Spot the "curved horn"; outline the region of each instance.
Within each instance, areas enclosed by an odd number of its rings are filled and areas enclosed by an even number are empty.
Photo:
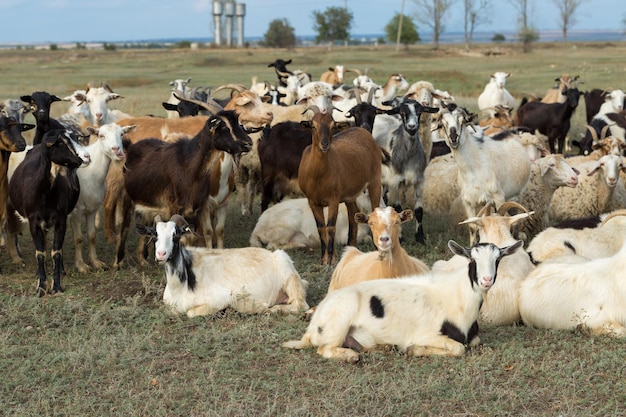
[[[600,140],[604,139],[608,130],[610,129],[610,125],[607,125],[602,128],[600,136]]]
[[[494,212],[495,208],[495,203],[491,202],[482,207],[476,215],[476,217],[485,217],[489,216]]]
[[[517,208],[527,213],[530,211],[520,204],[514,201],[508,201],[504,203],[498,208],[497,214],[501,215],[502,216],[507,215],[508,211],[512,208]]]
[[[288,72],[284,72],[277,69],[276,68],[276,73],[281,77],[288,77],[293,74],[291,74]]]
[[[353,72],[357,74],[359,76],[363,75],[362,74],[360,70],[355,68],[356,69],[346,69],[345,72]]]
[[[625,216],[626,214],[626,209],[619,209],[621,210],[616,210],[608,214],[603,220],[600,225],[600,227],[604,226],[609,220],[615,217],[620,216]]]
[[[318,106],[316,105],[310,105],[301,113],[303,114],[310,110],[315,114],[319,113],[321,112]]]
[[[361,89],[357,87],[354,87],[350,89],[349,92],[353,93],[357,102],[357,104],[361,104],[362,102],[362,100],[360,92]]]
[[[213,92],[214,94],[219,91],[225,89],[229,89],[234,90],[240,93],[248,89],[244,85],[240,84],[225,84],[217,87]]]
[[[190,98],[187,98],[183,96],[179,96],[177,93],[173,93],[174,97],[182,101],[185,101],[193,103],[205,109],[213,114],[217,113],[224,110],[222,106],[210,97],[207,97],[207,101],[206,103],[202,101]]]
[[[593,142],[596,142],[596,144],[599,140],[597,133],[594,128],[589,125],[586,125],[586,127],[589,131],[592,137]]]

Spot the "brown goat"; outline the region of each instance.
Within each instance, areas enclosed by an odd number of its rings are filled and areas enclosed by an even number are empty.
[[[483,119],[479,121],[479,126],[488,128],[483,133],[490,136],[495,134],[500,133],[504,130],[509,129],[513,126],[513,118],[511,114],[511,109],[506,106],[498,105],[494,107],[494,115],[487,119]]]
[[[349,230],[348,244],[354,246],[357,238],[357,224],[354,216],[358,210],[356,200],[364,189],[368,190],[372,208],[379,207],[382,192],[381,175],[383,156],[382,150],[375,142],[370,132],[363,128],[355,127],[344,130],[332,136],[334,121],[330,113],[321,113],[317,107],[310,107],[315,113],[312,120],[312,144],[304,150],[298,172],[299,186],[307,198],[315,218],[320,238],[323,264],[330,264],[335,262],[334,244],[336,219],[337,219],[339,203],[345,202],[348,210]],[[328,207],[328,221],[324,217],[324,207]]]
[[[420,260],[409,255],[400,244],[400,238],[401,224],[413,219],[413,212],[409,209],[398,213],[391,207],[382,208],[378,207],[371,214],[357,213],[356,218],[357,223],[368,224],[372,232],[373,241],[377,247],[377,251],[363,253],[354,247],[346,247],[343,255],[334,271],[328,288],[328,292],[356,283],[375,279],[396,278],[404,276],[421,274],[429,272],[428,266]]]
[[[572,77],[568,74],[564,74],[554,79],[558,83],[555,87],[548,89],[541,102],[546,103],[563,103],[568,99],[564,93],[567,89],[575,87],[579,84],[578,80],[579,76]]]

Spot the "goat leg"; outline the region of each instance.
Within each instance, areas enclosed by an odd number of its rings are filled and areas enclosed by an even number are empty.
[[[423,215],[423,209],[422,207],[418,207],[414,209],[414,218],[416,219],[417,227],[415,235],[416,242],[423,244],[425,244],[425,237],[423,229],[422,221]]]

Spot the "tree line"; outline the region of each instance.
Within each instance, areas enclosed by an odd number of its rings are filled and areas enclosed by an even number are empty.
[[[460,3],[463,11],[465,48],[469,51],[472,47],[473,37],[477,27],[491,22],[490,11],[494,0],[411,0],[418,9],[411,15],[404,14],[404,0],[402,0],[402,10],[394,15],[384,28],[386,41],[407,47],[420,41],[418,23],[433,33],[433,48],[439,48],[440,37],[444,33],[446,20],[452,7]],[[354,18],[352,12],[344,7],[329,7],[322,11],[313,11],[313,29],[317,34],[315,40],[317,44],[328,43],[329,48],[336,42],[347,44],[351,36],[350,31]],[[518,39],[522,43],[524,52],[528,52],[533,42],[539,41],[539,34],[531,19],[532,0],[507,0],[517,18],[518,25],[517,30]],[[294,48],[297,42],[295,31],[286,18],[278,18],[270,22],[261,44],[268,47],[285,48]],[[550,0],[558,11],[558,25],[561,31],[563,43],[567,43],[568,31],[577,23],[576,14],[579,7],[585,0]],[[492,40],[497,41],[506,40],[502,34],[496,34]]]

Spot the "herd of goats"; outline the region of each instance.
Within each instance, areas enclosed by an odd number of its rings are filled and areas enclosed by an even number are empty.
[[[169,117],[135,117],[108,107],[108,102],[120,97],[105,83],[93,84],[64,98],[42,91],[0,103],[0,145],[2,152],[0,217],[7,251],[13,263],[24,264],[16,237],[27,222],[37,258],[38,295],[62,292],[61,278],[65,273],[62,249],[68,222],[74,238],[76,269],[82,272],[106,267],[96,254],[96,216],[103,211],[105,235],[116,244],[114,269],[123,266],[126,238],[133,222],[140,238],[138,259],[144,262],[151,239],[157,263],[164,266],[167,282],[162,299],[173,309],[190,317],[212,314],[229,307],[243,313],[305,313],[311,321],[302,339],[283,343],[286,347],[299,349],[315,345],[322,356],[356,362],[361,352],[379,345],[393,345],[410,355],[459,355],[479,343],[478,324],[505,325],[519,322],[543,329],[583,329],[590,333],[626,337],[626,288],[619,280],[626,263],[626,195],[624,158],[626,122],[623,90],[577,90],[578,78],[562,74],[543,98],[525,98],[514,113],[515,100],[504,87],[510,73],[494,72],[477,102],[482,119],[456,103],[453,96],[423,80],[410,85],[402,74],[393,74],[380,86],[363,73],[336,65],[314,82],[306,72],[288,70],[290,62],[279,59],[267,66],[275,68],[277,83],[227,84],[210,91],[189,88],[190,79],[173,80],[170,99],[163,105]],[[468,226],[470,247],[448,241],[453,257],[428,265],[407,253],[400,243],[403,224],[415,221],[414,240],[425,243],[424,214],[449,214],[452,223]],[[307,282],[299,276],[286,250],[296,247],[320,247],[322,263],[334,267],[326,298],[311,309],[306,300]],[[247,247],[223,249],[228,198],[236,189],[243,215],[251,213],[256,196],[261,193],[261,212]],[[587,113],[587,131],[584,137],[570,142],[580,149],[579,155],[564,157],[570,121],[582,95]],[[46,275],[46,230],[53,229],[51,284]],[[56,119],[49,115],[52,103],[70,101],[69,111]],[[377,250],[363,253],[355,244],[371,238]],[[83,258],[82,222],[86,223],[89,265]],[[28,146],[21,132],[35,128],[32,144]],[[228,99],[216,99],[216,91],[231,90]],[[343,81],[348,71],[357,74],[350,86]],[[29,112],[37,124],[23,123]],[[335,246],[348,244],[339,257]]]

